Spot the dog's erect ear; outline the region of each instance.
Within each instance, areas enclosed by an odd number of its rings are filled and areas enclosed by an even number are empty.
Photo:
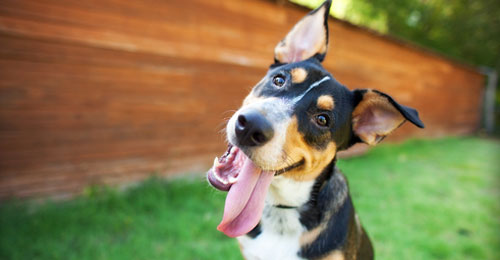
[[[370,145],[374,145],[381,141],[386,136],[401,125],[407,120],[420,128],[424,128],[424,125],[418,116],[418,112],[414,109],[399,104],[386,94],[375,90],[354,90],[355,103],[357,103],[352,114],[352,128],[355,135],[362,141]]]
[[[305,60],[314,56],[320,61],[322,61],[326,55],[328,43],[328,18],[331,5],[331,0],[329,0],[324,2],[321,6],[311,12],[296,24],[283,40],[275,47],[275,63],[290,63]]]

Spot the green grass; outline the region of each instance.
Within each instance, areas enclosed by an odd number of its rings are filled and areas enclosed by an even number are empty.
[[[373,241],[378,259],[500,259],[500,174],[497,161],[500,157],[500,142],[475,138],[450,138],[430,141],[412,141],[399,145],[381,145],[364,156],[340,161],[339,166],[348,177],[354,202],[363,223]],[[221,218],[225,193],[213,191],[201,177],[195,180],[182,179],[168,182],[153,178],[125,192],[99,187],[89,188],[81,197],[65,202],[47,202],[41,205],[23,202],[8,202],[0,206],[0,259],[241,259],[237,243],[221,234],[215,229]]]
[[[467,137],[466,139],[447,139],[431,141],[411,141],[401,145],[382,145],[365,156],[339,162],[339,167],[347,174],[355,205],[363,223],[375,244],[377,259],[500,259],[500,162],[500,142]]]

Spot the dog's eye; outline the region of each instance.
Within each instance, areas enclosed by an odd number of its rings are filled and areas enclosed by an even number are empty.
[[[324,114],[321,114],[316,116],[316,123],[320,126],[327,126],[329,121],[328,116]]]
[[[286,80],[285,80],[284,76],[280,75],[278,75],[274,77],[272,81],[274,85],[278,87],[282,87],[285,83]]]

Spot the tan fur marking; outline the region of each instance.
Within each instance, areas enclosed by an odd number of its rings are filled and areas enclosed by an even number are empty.
[[[315,241],[320,234],[325,229],[326,225],[322,224],[320,225],[319,225],[315,228],[309,231],[302,233],[299,242],[301,246],[302,247],[310,244]]]
[[[317,107],[321,109],[328,110],[333,110],[334,106],[334,101],[332,96],[327,95],[323,95],[319,97],[317,101]]]
[[[342,251],[338,250],[334,250],[333,252],[326,256],[320,259],[323,260],[343,260],[345,259],[344,254]]]
[[[360,138],[369,145],[374,145],[380,141],[383,137],[388,135],[405,121],[405,119],[397,109],[390,103],[388,99],[370,90],[364,94],[363,99],[356,107],[352,114],[353,125],[353,129]],[[367,128],[367,130],[360,130],[365,122],[364,122],[364,117],[381,117],[374,122],[377,124]]]
[[[283,149],[288,156],[288,160],[295,162],[305,159],[305,165],[285,173],[284,176],[292,178],[298,181],[307,181],[315,179],[321,172],[331,161],[335,155],[336,151],[336,143],[330,142],[324,150],[318,150],[306,143],[303,136],[298,131],[298,121],[295,115],[291,121],[287,129],[285,145]],[[329,136],[324,137],[329,139]]]
[[[307,71],[303,68],[299,67],[291,70],[292,82],[295,83],[301,83],[306,79],[308,74]]]

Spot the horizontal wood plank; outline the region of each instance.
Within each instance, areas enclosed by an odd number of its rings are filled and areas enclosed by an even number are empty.
[[[90,184],[124,184],[143,179],[154,173],[162,176],[205,171],[214,157],[225,150],[224,124],[254,84],[260,80],[273,60],[273,48],[286,33],[308,10],[288,3],[282,4],[266,0],[215,1],[211,0],[170,1],[148,0],[141,1],[103,0],[2,0],[0,11],[0,199],[13,197],[66,196],[79,193]],[[374,88],[388,93],[401,103],[418,109],[427,127],[424,131],[406,124],[388,139],[394,141],[410,137],[433,137],[469,134],[477,129],[480,117],[483,77],[472,69],[421,49],[334,19],[329,19],[331,42],[324,66],[341,82],[351,88]]]

